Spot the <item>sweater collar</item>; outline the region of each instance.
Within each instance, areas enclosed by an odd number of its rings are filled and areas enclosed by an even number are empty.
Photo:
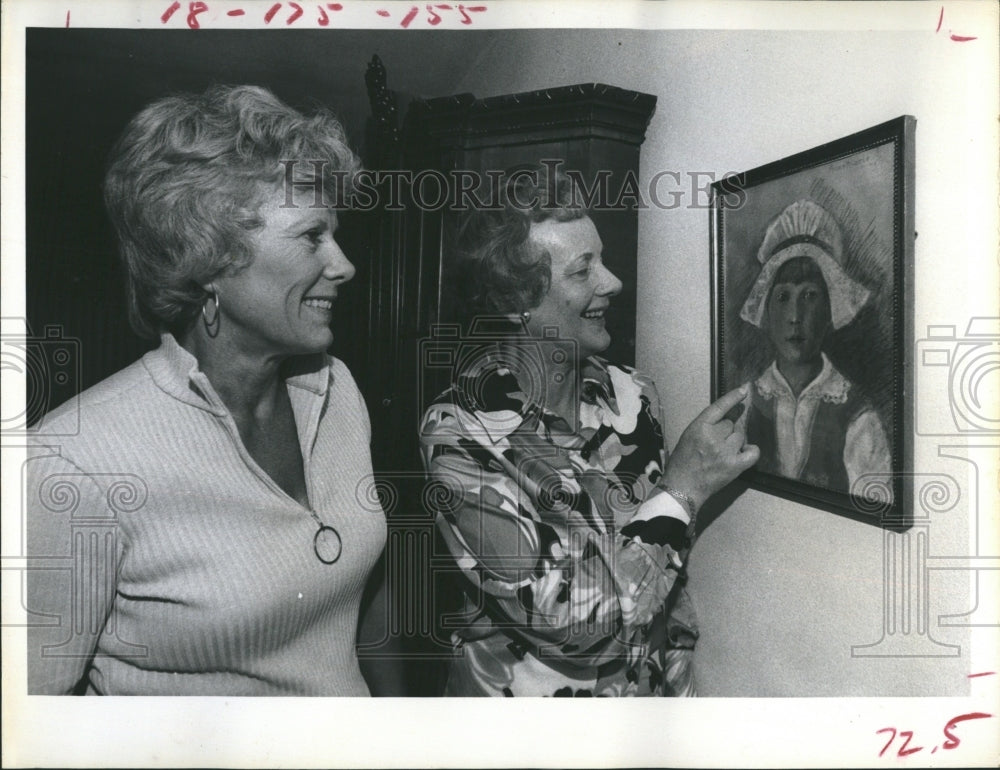
[[[207,410],[217,415],[227,414],[228,410],[206,376],[200,369],[196,357],[178,343],[171,333],[162,333],[160,346],[142,357],[143,364],[158,387],[169,395],[187,404]],[[333,374],[329,356],[325,354],[295,357],[286,364],[286,385],[323,398],[327,393]]]

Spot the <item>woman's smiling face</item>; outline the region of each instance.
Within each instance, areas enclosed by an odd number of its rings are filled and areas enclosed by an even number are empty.
[[[812,259],[805,257],[797,257],[791,259],[779,268],[768,296],[764,321],[764,327],[774,347],[779,363],[798,364],[808,363],[819,359],[822,346],[831,326],[831,311],[827,288],[821,272]]]
[[[312,191],[297,191],[292,206],[285,207],[285,193],[279,187],[266,197],[258,212],[264,225],[250,233],[252,260],[246,267],[225,273],[214,281],[220,296],[222,329],[246,352],[268,355],[292,355],[321,352],[328,348],[333,338],[330,327],[333,306],[339,287],[354,275],[355,269],[333,238],[337,224],[335,212],[326,208],[314,208]]]
[[[529,238],[535,250],[549,254],[551,275],[548,290],[538,306],[530,309],[531,315],[527,330],[534,336],[542,338],[546,328],[556,328],[560,339],[576,342],[578,360],[605,351],[612,341],[605,327],[605,314],[612,298],[621,291],[622,285],[619,279],[604,266],[602,259],[603,244],[591,219],[585,217],[569,221],[546,220],[531,225]]]

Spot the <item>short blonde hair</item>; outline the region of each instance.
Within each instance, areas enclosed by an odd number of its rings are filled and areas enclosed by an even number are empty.
[[[227,268],[247,265],[251,258],[247,234],[263,224],[257,214],[267,188],[280,186],[286,173],[285,161],[325,163],[323,179],[331,188],[337,176],[328,171],[347,172],[338,178],[348,181],[360,162],[348,145],[341,123],[324,109],[308,117],[289,107],[261,86],[211,86],[205,93],[172,95],[150,104],[132,119],[113,149],[104,185],[104,200],[118,235],[121,255],[127,274],[129,321],[141,337],[154,338],[163,331],[184,332],[197,315],[207,295],[202,286]]]

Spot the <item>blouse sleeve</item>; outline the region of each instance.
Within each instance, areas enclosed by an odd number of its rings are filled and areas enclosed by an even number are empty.
[[[850,424],[847,431],[844,450],[844,464],[847,471],[849,487],[853,489],[856,481],[863,475],[882,477],[888,480],[891,472],[891,453],[884,429],[876,411],[871,407],[861,412]],[[891,485],[878,486],[886,495]]]
[[[516,431],[495,442],[477,418],[454,404],[434,404],[425,415],[421,433],[423,458],[428,474],[439,487],[438,524],[459,567],[471,583],[480,589],[491,619],[542,656],[591,667],[623,657],[633,661],[643,654],[642,633],[665,603],[681,567],[680,555],[669,543],[645,542],[641,536],[625,536],[600,511],[603,507],[592,498],[601,487],[595,470],[562,467],[553,448],[537,436]]]
[[[92,476],[47,449],[33,449],[26,467],[27,582],[27,609],[29,614],[27,664],[29,694],[71,694],[85,675],[106,625],[116,591],[117,565],[121,556],[121,539],[116,532],[113,512],[107,498],[118,493],[113,486],[106,489]]]

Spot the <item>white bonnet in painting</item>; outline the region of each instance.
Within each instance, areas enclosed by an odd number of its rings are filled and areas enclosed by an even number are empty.
[[[768,295],[775,276],[782,264],[795,257],[807,257],[812,258],[823,274],[830,301],[832,326],[838,330],[852,321],[871,293],[847,274],[843,267],[844,257],[841,231],[836,221],[823,207],[808,199],[801,199],[789,205],[770,223],[757,254],[762,269],[743,306],[739,317],[760,328]]]

